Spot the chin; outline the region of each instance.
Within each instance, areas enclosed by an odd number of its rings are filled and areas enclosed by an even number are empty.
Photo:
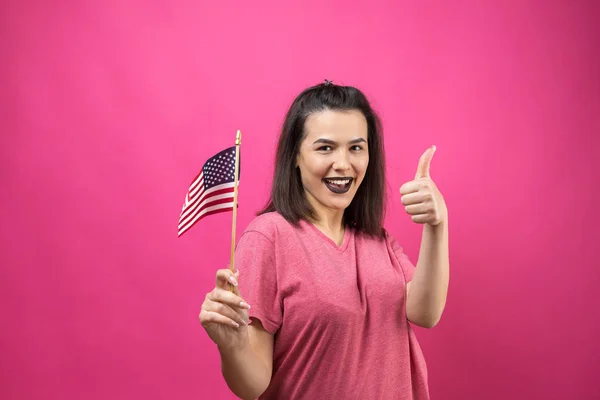
[[[337,205],[330,205],[329,208],[335,210],[339,211],[343,211],[350,205],[339,205],[335,204]]]
[[[341,199],[337,201],[333,202],[330,203],[330,208],[340,210],[345,210],[351,204],[352,198],[348,199],[350,200],[344,201],[340,201]]]

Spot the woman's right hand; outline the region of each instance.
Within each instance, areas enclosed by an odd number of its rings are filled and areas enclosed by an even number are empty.
[[[247,311],[250,307],[241,297],[237,280],[239,276],[239,270],[235,274],[229,269],[217,270],[215,288],[207,294],[202,306],[199,316],[202,325],[207,332],[209,336],[217,345],[220,349],[233,348],[241,348],[248,344],[248,333],[247,326],[249,322],[248,312]],[[233,286],[233,292],[229,291]]]

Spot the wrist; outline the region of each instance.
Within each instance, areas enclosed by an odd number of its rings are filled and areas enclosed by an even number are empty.
[[[223,356],[230,356],[234,354],[238,355],[243,353],[250,349],[249,341],[248,341],[246,336],[245,340],[236,340],[230,343],[222,344],[217,346],[219,353]]]
[[[446,227],[448,223],[448,214],[447,210],[442,210],[442,214],[437,223],[433,224],[425,224],[432,228],[437,229],[442,229]]]

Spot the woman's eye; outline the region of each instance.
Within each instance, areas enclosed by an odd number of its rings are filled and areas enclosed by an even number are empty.
[[[358,145],[354,145],[356,146],[352,146],[351,149],[351,150],[358,151],[362,150],[362,147]]]
[[[329,151],[331,150],[331,146],[322,146],[317,149],[319,151]]]

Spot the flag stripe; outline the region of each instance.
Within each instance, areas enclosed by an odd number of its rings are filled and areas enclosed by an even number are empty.
[[[200,191],[200,194],[204,188],[204,178],[201,178],[198,182],[196,186],[190,190],[190,196],[188,196],[192,199],[197,196],[197,195]]]
[[[180,226],[187,224],[190,219],[191,219],[204,208],[210,204],[216,203],[223,199],[230,199],[234,197],[233,189],[224,189],[207,198],[203,201],[197,204],[190,208],[187,214],[179,225]]]
[[[197,208],[208,201],[212,196],[216,196],[228,192],[233,192],[234,183],[229,183],[227,184],[219,185],[211,188],[205,191],[202,195],[186,205],[182,212],[180,216],[180,221],[179,225],[191,215]]]
[[[194,199],[196,197],[198,190],[202,189],[203,187],[203,183],[202,172],[192,183],[189,190],[187,195],[186,195],[184,204],[182,208],[182,214],[184,211]],[[196,181],[199,177],[200,181]]]
[[[196,190],[201,185],[202,185],[204,179],[203,174],[203,172],[200,172],[192,182],[188,191],[188,196],[186,197],[191,197],[192,192]]]
[[[186,210],[191,206],[199,201],[201,201],[197,199],[202,196],[204,192],[204,185],[202,184],[199,191],[195,194],[191,196],[188,193],[189,198],[186,197],[186,202],[183,209],[182,210],[182,216],[184,212],[184,210]]]
[[[199,182],[203,180],[203,172],[201,171],[194,179],[192,182],[192,184],[190,186],[190,192],[194,190],[195,188],[199,183]]]
[[[232,209],[233,205],[233,202],[231,198],[227,199],[222,199],[210,204],[209,206],[204,207],[198,211],[189,222],[181,226],[184,227],[189,224],[193,225],[197,221],[199,217],[203,216],[206,212],[212,210],[216,208],[228,208]]]
[[[202,212],[195,216],[193,220],[188,224],[180,228],[179,231],[178,236],[180,236],[188,230],[198,221],[206,216],[217,213],[222,212],[228,211],[233,208],[233,201],[230,202],[219,204],[204,208]]]
[[[210,211],[206,213],[201,217],[198,220],[210,215],[219,213],[224,212],[230,211],[230,208],[224,208],[222,209],[218,209]],[[191,224],[183,230],[181,230],[178,232],[178,236],[180,236],[184,234],[186,232],[193,226],[196,221],[195,222]]]

